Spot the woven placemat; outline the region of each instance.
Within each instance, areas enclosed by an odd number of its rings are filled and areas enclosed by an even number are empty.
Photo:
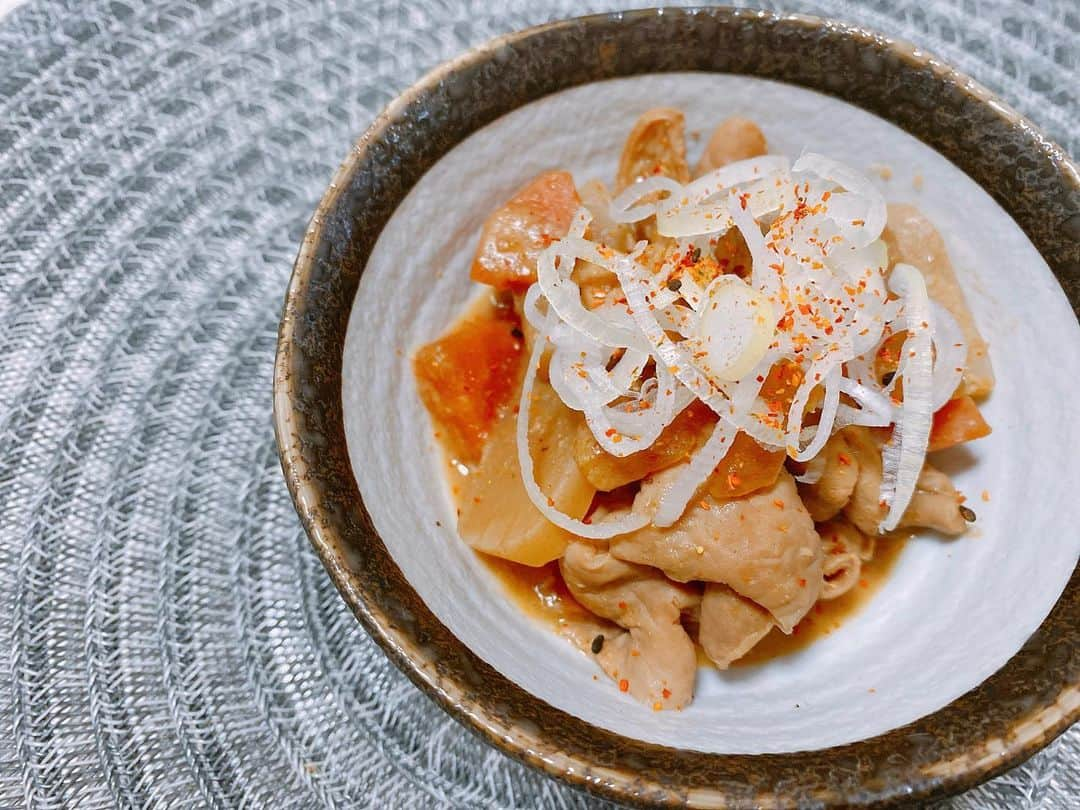
[[[0,807],[411,807],[576,808],[601,804],[520,766],[481,743],[424,698],[391,666],[353,620],[307,545],[282,480],[271,430],[271,370],[282,295],[306,221],[349,144],[394,95],[433,65],[491,36],[542,21],[606,8],[610,4],[541,0],[387,2],[40,0],[17,10],[0,25],[0,718]],[[1072,0],[995,3],[966,0],[824,1],[783,3],[783,8],[835,17],[917,42],[983,81],[1077,155],[1080,139],[1077,69],[1080,10]],[[1060,808],[1080,803],[1080,730],[1075,729],[1026,765],[949,803],[954,807]]]

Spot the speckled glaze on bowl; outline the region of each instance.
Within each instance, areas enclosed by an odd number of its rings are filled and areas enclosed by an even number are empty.
[[[641,805],[755,807],[892,805],[946,795],[992,777],[1034,753],[1080,717],[1080,574],[1075,570],[1057,605],[1020,652],[983,684],[932,715],[872,739],[819,751],[770,755],[712,755],[652,745],[601,730],[539,701],[475,656],[437,620],[402,575],[373,526],[353,477],[344,438],[341,393],[341,356],[349,314],[366,260],[391,213],[426,170],[469,134],[511,110],[553,92],[595,80],[653,72],[696,70],[747,74],[796,84],[834,95],[889,120],[938,150],[987,190],[1020,225],[1058,277],[1075,312],[1080,312],[1080,176],[1062,151],[979,85],[916,49],[865,31],[822,20],[719,9],[667,10],[587,17],[556,23],[502,37],[435,70],[396,100],[366,132],[337,173],[305,236],[287,293],[279,339],[274,385],[275,424],[284,474],[309,537],[346,602],[396,665],[455,718],[505,752],[549,774],[608,798]]]

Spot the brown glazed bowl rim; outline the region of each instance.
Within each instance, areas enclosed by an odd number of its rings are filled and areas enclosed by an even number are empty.
[[[825,50],[839,43],[868,50],[933,85],[933,90],[977,107],[983,126],[1015,140],[1051,177],[1036,195],[1056,194],[1044,209],[1065,214],[1057,230],[1042,228],[1033,212],[1041,207],[1016,192],[973,174],[958,146],[944,148],[930,135],[913,131],[976,179],[1023,227],[1060,280],[1080,278],[1080,256],[1069,236],[1080,222],[1078,172],[1065,153],[1027,121],[977,83],[913,46],[855,27],[806,16],[711,8],[649,10],[584,17],[547,24],[500,37],[436,68],[394,100],[361,137],[334,176],[305,234],[288,288],[279,333],[274,382],[274,423],[284,475],[307,534],[344,600],[391,660],[419,687],[455,719],[504,752],[537,769],[606,798],[639,805],[738,806],[784,807],[807,803],[825,807],[890,805],[950,795],[993,777],[1032,755],[1080,718],[1080,668],[1076,629],[1080,624],[1080,575],[1076,568],[1056,605],[1022,650],[987,681],[931,715],[877,737],[819,751],[763,755],[720,755],[678,750],[621,737],[543,703],[487,665],[438,621],[404,578],[370,521],[348,463],[341,412],[341,355],[348,315],[363,266],[385,221],[421,175],[455,144],[503,113],[555,91],[590,81],[680,67],[619,65],[617,51],[603,55],[604,42],[635,26],[646,36],[667,26],[708,26],[766,37],[819,36]],[[454,79],[464,74],[490,82],[509,63],[582,32],[595,36],[600,54],[592,74],[564,79],[547,76],[501,108],[482,109],[463,125],[428,120],[416,113],[453,103]],[[906,117],[801,78],[784,80],[836,95],[912,131],[921,126]],[[1078,284],[1065,284],[1074,311],[1080,309]],[[414,164],[399,165],[401,150],[419,150]],[[325,234],[340,231],[347,236],[347,248]],[[738,71],[778,78],[755,69]]]

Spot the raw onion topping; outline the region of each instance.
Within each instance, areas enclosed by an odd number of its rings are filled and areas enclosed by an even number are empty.
[[[624,254],[587,238],[592,215],[581,207],[566,237],[551,244],[538,257],[538,279],[526,296],[525,314],[537,332],[519,408],[518,453],[529,498],[554,524],[586,538],[603,539],[648,525],[667,526],[677,521],[741,430],[769,449],[784,449],[795,462],[812,462],[832,433],[850,424],[893,429],[883,452],[882,502],[889,508],[880,531],[893,530],[911,499],[924,461],[933,413],[956,391],[966,353],[959,327],[945,309],[930,302],[921,272],[907,264],[888,271],[887,249],[881,237],[886,215],[884,200],[868,179],[848,166],[809,152],[792,165],[784,156],[767,156],[731,164],[684,185],[662,176],[636,182],[611,203],[611,219],[648,226],[656,236]],[[549,381],[563,403],[582,413],[595,439],[606,452],[620,458],[650,447],[680,412],[698,398],[720,417],[713,435],[668,486],[653,517],[633,513],[589,524],[559,512],[535,482],[527,429],[534,378],[550,349]],[[596,308],[586,308],[573,272],[583,261],[614,274],[619,283]],[[731,229],[738,229],[752,262],[741,275],[705,261]],[[789,404],[762,397],[763,382],[779,366],[795,392]],[[874,364],[884,342],[903,333],[896,373],[879,377]]]

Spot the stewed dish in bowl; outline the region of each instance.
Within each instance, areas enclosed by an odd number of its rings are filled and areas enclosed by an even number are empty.
[[[275,420],[287,477],[311,540],[346,601],[395,662],[437,702],[503,750],[553,775],[615,799],[645,803],[854,804],[955,792],[1019,760],[1059,733],[1076,715],[1074,501],[1068,496],[1077,429],[1061,417],[1076,367],[1077,319],[1058,279],[1068,280],[1070,248],[1061,230],[1071,187],[1066,157],[1029,133],[1027,125],[899,44],[818,21],[713,11],[590,17],[516,35],[448,64],[394,103],[349,157],[311,224],[286,301],[275,382]],[[1028,193],[1010,195],[1010,167],[984,158],[990,141],[1024,151]],[[917,116],[915,103],[939,105],[953,116]]]

